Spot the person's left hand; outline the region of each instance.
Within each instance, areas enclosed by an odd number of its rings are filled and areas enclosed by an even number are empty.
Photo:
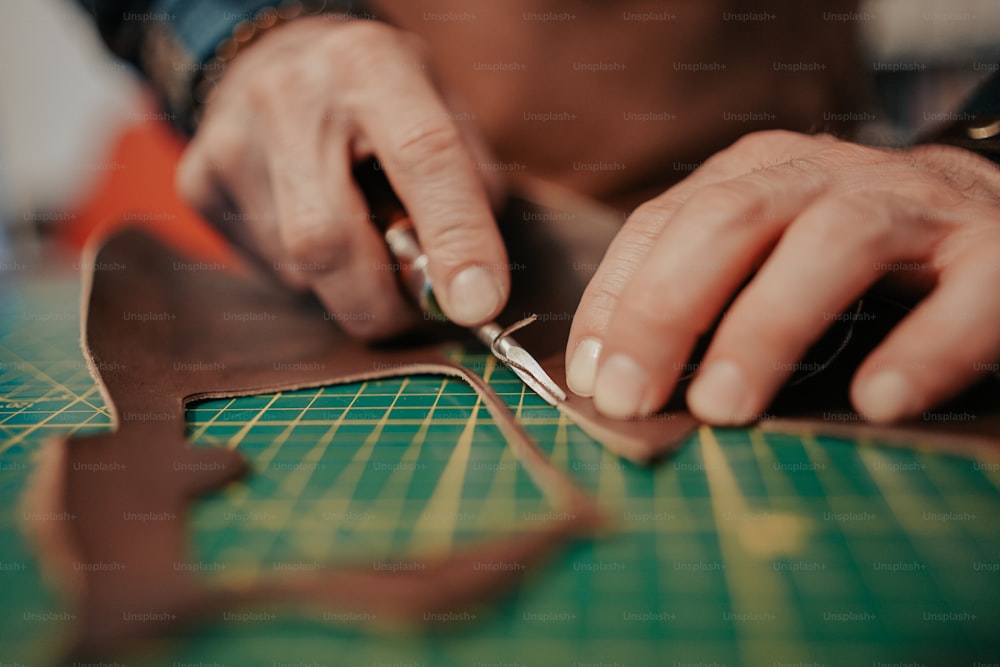
[[[688,406],[701,420],[722,425],[752,422],[764,411],[810,345],[867,289],[884,278],[918,288],[923,299],[860,366],[852,382],[851,399],[858,412],[872,421],[887,422],[913,416],[954,395],[997,366],[1000,355],[1000,172],[992,163],[971,153],[945,146],[925,146],[904,150],[875,149],[824,137],[772,131],[750,134],[704,163],[686,180],[635,210],[619,233],[587,289],[577,310],[567,350],[568,385],[576,394],[593,395],[598,411],[618,419],[652,412],[664,406],[682,373],[698,337],[706,332],[747,278],[757,272],[725,313],[687,395]]]

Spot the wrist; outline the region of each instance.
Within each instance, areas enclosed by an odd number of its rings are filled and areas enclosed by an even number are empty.
[[[188,132],[194,132],[201,106],[231,60],[265,32],[278,25],[310,16],[334,14],[371,17],[363,11],[361,0],[203,0],[195,3],[185,0],[156,0],[152,14],[157,19],[145,25],[138,60],[145,74],[179,127]]]
[[[198,128],[205,106],[232,63],[265,37],[272,37],[279,31],[284,35],[289,29],[294,30],[312,21],[329,20],[349,21],[353,16],[345,13],[334,13],[324,14],[322,20],[316,12],[309,13],[308,9],[300,2],[296,2],[266,7],[237,24],[229,35],[218,44],[213,55],[205,62],[191,82],[191,128]]]

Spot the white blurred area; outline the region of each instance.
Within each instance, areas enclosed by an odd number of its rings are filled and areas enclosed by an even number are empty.
[[[866,39],[869,50],[874,57],[890,61],[917,60],[941,63],[964,64],[971,58],[996,58],[1000,41],[1000,0],[867,0],[862,8],[876,18],[866,24]]]
[[[107,54],[84,12],[71,0],[0,0],[0,222],[0,260],[4,255],[5,242],[32,235],[31,212],[70,209],[100,174],[99,164],[120,124],[139,109],[138,85],[130,69]],[[943,108],[968,91],[978,77],[969,75],[971,58],[996,58],[1000,41],[1000,0],[865,0],[860,10],[872,16],[863,22],[871,58],[892,61],[918,59],[959,73],[941,94],[916,91],[913,98],[921,104],[936,104]]]
[[[101,174],[99,164],[122,122],[137,109],[139,87],[130,67],[110,57],[82,9],[71,0],[0,0],[0,216],[7,224],[0,228],[9,243],[33,234],[33,224],[27,216],[34,212],[70,209]],[[0,239],[0,258],[4,255]]]

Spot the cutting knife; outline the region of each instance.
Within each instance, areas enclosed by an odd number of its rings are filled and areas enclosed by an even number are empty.
[[[411,221],[376,162],[369,160],[354,169],[355,178],[365,195],[375,221],[384,228],[384,235],[388,248],[398,262],[400,279],[407,292],[430,319],[441,321],[447,320],[434,295],[433,286],[427,271],[429,260],[421,246]],[[498,359],[506,365],[533,391],[553,407],[567,399],[563,390],[542,368],[538,361],[510,335],[502,335],[506,329],[494,321],[468,328]]]

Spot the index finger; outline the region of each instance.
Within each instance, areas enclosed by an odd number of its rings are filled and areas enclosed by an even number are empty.
[[[458,130],[429,80],[425,76],[393,76],[386,80],[393,104],[373,104],[359,121],[393,187],[413,221],[419,239],[429,259],[428,271],[435,286],[435,295],[446,315],[455,322],[464,325],[480,324],[496,316],[505,304],[509,293],[509,277],[506,251],[490,208],[487,192],[462,141]]]

